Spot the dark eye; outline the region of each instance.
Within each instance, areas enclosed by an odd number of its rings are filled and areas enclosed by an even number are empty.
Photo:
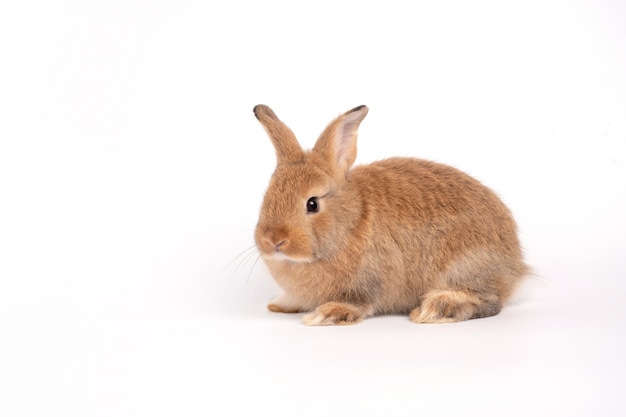
[[[318,197],[312,197],[310,198],[309,198],[306,204],[308,214],[309,213],[317,213],[319,209]]]

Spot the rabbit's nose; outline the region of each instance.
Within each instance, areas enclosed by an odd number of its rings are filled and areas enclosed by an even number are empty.
[[[279,252],[281,247],[285,246],[288,242],[287,239],[286,239],[281,240],[281,241],[274,245],[274,248],[276,252]]]
[[[276,253],[277,253],[281,252],[281,248],[283,249],[287,246],[289,242],[288,239],[282,239],[277,242],[275,241],[278,239],[273,239],[270,237],[266,237],[263,239],[263,243],[266,248],[271,250]]]

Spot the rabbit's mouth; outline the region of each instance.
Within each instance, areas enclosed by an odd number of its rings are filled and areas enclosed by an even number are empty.
[[[309,257],[296,257],[290,256],[281,251],[277,250],[269,253],[262,254],[263,258],[270,261],[288,262],[301,263],[309,263],[313,262],[313,259]]]
[[[255,236],[257,247],[266,260],[293,262],[302,263],[300,262],[310,263],[315,259],[314,252],[307,235],[298,230],[283,228],[270,228],[266,229],[258,228]]]

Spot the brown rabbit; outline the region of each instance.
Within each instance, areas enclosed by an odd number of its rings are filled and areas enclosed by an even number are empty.
[[[268,310],[287,313],[308,312],[302,320],[308,325],[354,324],[369,316],[384,314],[409,314],[410,320],[417,323],[453,322],[496,315],[528,269],[524,262],[515,223],[508,209],[492,191],[468,175],[452,167],[420,159],[392,158],[352,168],[357,154],[356,142],[358,127],[368,112],[367,106],[359,106],[341,115],[326,127],[311,151],[303,151],[292,132],[267,106],[259,105],[254,108],[254,114],[266,130],[276,149],[277,165],[264,199],[255,233],[256,244],[272,275],[285,292],[269,302]]]

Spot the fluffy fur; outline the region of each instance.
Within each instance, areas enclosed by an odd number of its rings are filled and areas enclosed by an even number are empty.
[[[352,168],[357,153],[356,142],[358,127],[369,110],[363,105],[344,113],[328,125],[311,151],[303,151],[291,130],[279,120],[270,108],[259,104],[253,111],[267,132],[276,149],[277,165],[264,199],[255,233],[256,245],[276,281],[284,291],[267,306],[270,311],[288,313],[307,312],[303,319],[307,325],[336,325],[356,323],[369,316],[383,314],[408,314],[411,321],[419,323],[442,323],[492,316],[498,313],[528,269],[524,262],[515,223],[508,209],[492,191],[468,175],[452,167],[424,160],[408,158],[392,158]],[[307,211],[307,200],[317,196],[318,212]]]

